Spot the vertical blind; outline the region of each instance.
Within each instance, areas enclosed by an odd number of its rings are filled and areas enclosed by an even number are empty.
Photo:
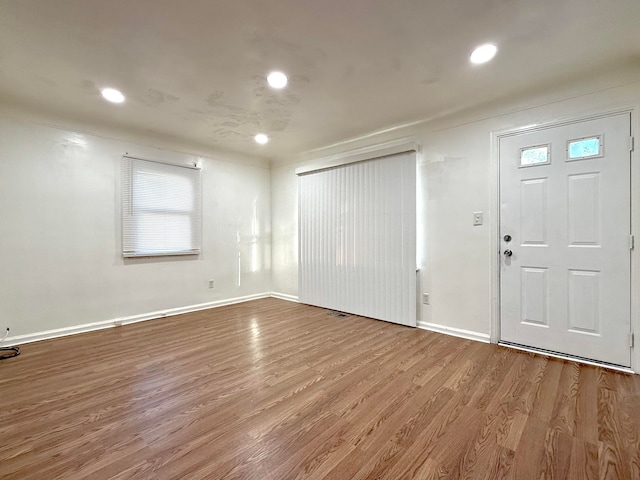
[[[123,257],[197,254],[201,251],[201,178],[199,169],[161,163],[124,156],[122,162],[122,207]]]
[[[372,160],[364,161],[299,175],[299,300],[304,303],[406,325],[416,326],[416,152],[406,152]]]

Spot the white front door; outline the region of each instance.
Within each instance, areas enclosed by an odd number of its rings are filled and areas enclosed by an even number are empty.
[[[630,114],[625,113],[502,137],[499,142],[500,174],[500,222],[501,270],[500,275],[501,341],[630,367]]]

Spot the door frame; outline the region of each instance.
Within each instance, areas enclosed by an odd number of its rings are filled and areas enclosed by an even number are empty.
[[[490,131],[490,166],[491,218],[494,219],[491,226],[491,321],[490,342],[497,345],[500,341],[500,269],[502,259],[500,253],[501,244],[500,239],[500,156],[499,145],[502,138],[514,136],[566,125],[622,114],[630,114],[631,124],[631,134],[635,139],[635,144],[630,156],[631,160],[631,231],[635,238],[635,247],[631,252],[631,317],[630,321],[631,331],[635,333],[635,345],[631,349],[631,369],[610,366],[620,371],[640,373],[640,182],[640,168],[638,154],[640,143],[638,127],[640,123],[640,106],[595,112],[591,114],[564,118],[536,124],[494,131]],[[574,359],[582,362],[602,366],[599,362],[589,362],[582,359]],[[559,354],[554,356],[573,359],[570,355]]]

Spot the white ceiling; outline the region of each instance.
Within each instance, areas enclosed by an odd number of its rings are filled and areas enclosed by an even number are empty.
[[[302,152],[382,128],[456,111],[593,73],[618,64],[637,62],[640,57],[640,0],[117,0],[0,0],[0,102],[50,112],[69,119],[183,140],[199,145],[284,161]],[[500,50],[494,62],[473,67],[467,59],[474,46],[486,42],[496,42]],[[280,69],[290,75],[289,87],[281,92],[267,88],[264,77],[272,69]],[[120,88],[127,97],[127,103],[114,106],[103,101],[98,90],[106,86]],[[271,135],[271,143],[261,147],[252,140],[257,131]]]

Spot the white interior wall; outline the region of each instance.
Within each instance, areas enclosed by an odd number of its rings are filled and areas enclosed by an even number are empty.
[[[301,155],[290,164],[272,170],[272,190],[280,194],[273,197],[272,218],[281,234],[273,239],[274,262],[272,275],[274,290],[293,296],[297,295],[297,272],[295,250],[297,226],[297,199],[295,167],[311,163],[321,157],[330,156],[399,138],[415,141],[422,145],[422,159],[419,166],[419,233],[418,258],[422,260],[422,291],[430,293],[430,305],[423,305],[422,321],[439,330],[485,340],[490,338],[494,309],[494,265],[497,261],[495,238],[497,230],[497,161],[492,151],[492,133],[563,119],[579,118],[591,114],[640,105],[640,83],[636,71],[630,79],[610,77],[621,86],[601,88],[600,78],[590,85],[560,88],[510,102],[436,120],[389,130]],[[637,237],[640,231],[640,199],[638,171],[634,166],[634,226]],[[638,283],[634,283],[634,300],[632,324],[636,332],[640,332]],[[484,226],[473,226],[473,214],[476,210],[484,213]],[[636,281],[640,275],[637,248],[632,261]],[[635,350],[636,371],[640,366],[640,349]],[[634,135],[639,138],[637,121]]]
[[[113,321],[119,318],[221,303],[234,299],[269,293],[271,289],[270,173],[268,168],[200,157],[40,124],[10,116],[1,116],[0,121],[0,204],[2,208],[0,235],[2,258],[0,273],[0,327],[11,327],[10,341],[27,340],[46,332],[56,334],[79,330],[82,325]],[[127,259],[121,257],[120,160],[125,152],[138,157],[178,163],[191,163],[199,158],[203,167],[203,249],[199,256]],[[214,290],[208,288],[208,279],[215,280]]]
[[[291,296],[297,298],[298,292],[298,182],[295,170],[295,164],[277,168],[272,168],[271,175],[272,185],[278,187],[272,189],[272,281],[273,291],[285,296]]]

